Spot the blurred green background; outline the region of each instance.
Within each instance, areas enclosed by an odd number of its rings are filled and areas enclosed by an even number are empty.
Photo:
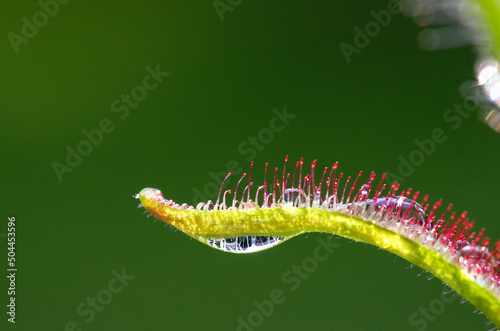
[[[146,217],[132,196],[145,187],[156,187],[174,201],[194,203],[196,189],[202,192],[214,181],[208,173],[226,171],[227,162],[235,162],[247,171],[250,160],[256,161],[254,182],[261,183],[263,163],[282,167],[283,157],[317,159],[321,168],[339,160],[342,173],[353,175],[360,170],[398,173],[399,156],[406,158],[416,149],[415,141],[430,138],[433,130],[440,127],[448,138],[402,182],[402,189],[410,187],[454,203],[457,211],[467,210],[494,240],[500,237],[498,199],[500,152],[500,136],[479,121],[475,112],[455,130],[442,118],[446,110],[464,102],[458,88],[464,81],[473,80],[474,53],[471,47],[435,52],[420,51],[416,39],[419,29],[412,20],[399,13],[348,64],[338,45],[342,42],[353,44],[354,29],[374,20],[369,11],[385,9],[388,1],[286,1],[242,1],[220,19],[211,1],[92,2],[73,1],[60,5],[57,13],[15,52],[7,34],[22,35],[23,16],[30,21],[41,8],[37,1],[2,1],[0,32],[5,36],[0,44],[1,136],[1,234],[7,233],[7,217],[16,216],[17,267],[16,324],[6,323],[7,278],[0,277],[1,330],[63,330],[72,321],[83,330],[237,330],[239,317],[245,320],[257,309],[252,302],[267,300],[274,289],[282,290],[287,299],[254,330],[420,330],[408,321],[411,315],[440,297],[444,285],[403,260],[376,248],[340,238],[332,239],[341,246],[293,291],[282,280],[282,274],[312,255],[321,234],[303,235],[266,252],[247,255],[227,254],[211,249]],[[454,300],[425,329],[487,330],[485,317],[475,313],[472,305]],[[92,131],[107,117],[115,129],[103,135],[102,142],[58,180],[52,163],[66,164],[67,146],[74,149],[85,139],[83,130]],[[142,84],[148,70],[157,66],[168,75],[123,119],[111,109],[113,102]],[[102,291],[123,267],[134,279],[93,317],[77,312],[77,307]],[[240,146],[251,136],[257,136],[284,106],[295,118],[254,154]],[[1,266],[6,266],[7,248],[5,237],[1,239]]]

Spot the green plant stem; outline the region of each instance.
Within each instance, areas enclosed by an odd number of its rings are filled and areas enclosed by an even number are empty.
[[[500,301],[493,292],[482,286],[475,281],[459,266],[429,247],[414,241],[372,222],[338,212],[322,209],[297,207],[218,210],[209,211],[191,210],[163,204],[157,195],[149,196],[150,192],[142,190],[140,198],[142,204],[146,210],[163,221],[174,226],[188,235],[206,244],[210,238],[232,238],[240,236],[269,236],[290,238],[305,232],[321,232],[337,235],[358,241],[374,245],[399,256],[431,273],[444,282],[484,313],[496,326],[500,327]]]
[[[489,54],[499,60],[500,52],[500,2],[493,0],[476,0],[476,2],[479,6],[481,10],[483,18],[482,23],[486,25],[486,27],[489,31],[492,44],[491,54]]]
[[[330,216],[328,221],[325,225],[324,231],[377,246],[397,255],[431,273],[441,280],[483,312],[496,326],[500,327],[500,301],[488,290],[474,281],[460,268],[429,248],[384,228],[375,224],[367,222],[357,218],[330,212],[335,215]]]

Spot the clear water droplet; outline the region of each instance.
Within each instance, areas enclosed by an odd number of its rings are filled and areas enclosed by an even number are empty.
[[[286,204],[290,204],[294,207],[306,207],[307,199],[307,197],[303,190],[295,188],[285,189],[283,202]]]
[[[393,216],[406,216],[405,220],[414,219],[417,223],[421,225],[425,224],[426,214],[421,205],[406,197],[401,196],[399,197],[385,197],[379,198],[374,201],[374,199],[369,199],[365,201],[349,204],[350,207],[355,213],[364,210],[368,210],[372,213],[383,213],[388,210],[390,210]]]
[[[273,247],[283,242],[288,239],[284,237],[262,236],[241,236],[239,237],[229,238],[225,238],[207,239],[206,242],[207,244],[216,249],[221,250],[226,252],[239,253],[252,253],[261,251]]]

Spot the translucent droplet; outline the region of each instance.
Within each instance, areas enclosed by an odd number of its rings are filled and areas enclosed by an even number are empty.
[[[398,197],[389,197],[379,198],[374,201],[374,199],[369,199],[365,202],[356,203],[357,206],[350,207],[356,211],[359,207],[365,208],[369,211],[377,213],[384,213],[388,210],[394,216],[404,217],[405,221],[406,220],[414,219],[419,224],[425,224],[426,214],[424,209],[419,204],[412,200],[405,197],[402,196]]]
[[[303,190],[302,190],[295,188],[291,188],[285,190],[283,203],[290,204],[294,207],[305,207],[307,202],[307,198]]]
[[[239,236],[241,237],[227,238],[222,238],[210,239],[206,240],[206,243],[216,249],[221,250],[225,252],[240,253],[252,253],[264,250],[272,247],[284,242],[287,238],[283,237],[263,236]]]

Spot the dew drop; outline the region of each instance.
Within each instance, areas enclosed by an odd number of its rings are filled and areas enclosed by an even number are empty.
[[[208,245],[214,248],[225,252],[238,253],[252,253],[261,251],[273,247],[283,242],[288,239],[284,237],[262,236],[238,236],[240,237],[228,238],[223,238],[209,239],[205,241]]]
[[[283,203],[287,204],[291,204],[294,207],[305,207],[307,202],[307,198],[306,195],[303,190],[295,188],[290,188],[292,189],[286,189],[284,195],[283,199]]]

